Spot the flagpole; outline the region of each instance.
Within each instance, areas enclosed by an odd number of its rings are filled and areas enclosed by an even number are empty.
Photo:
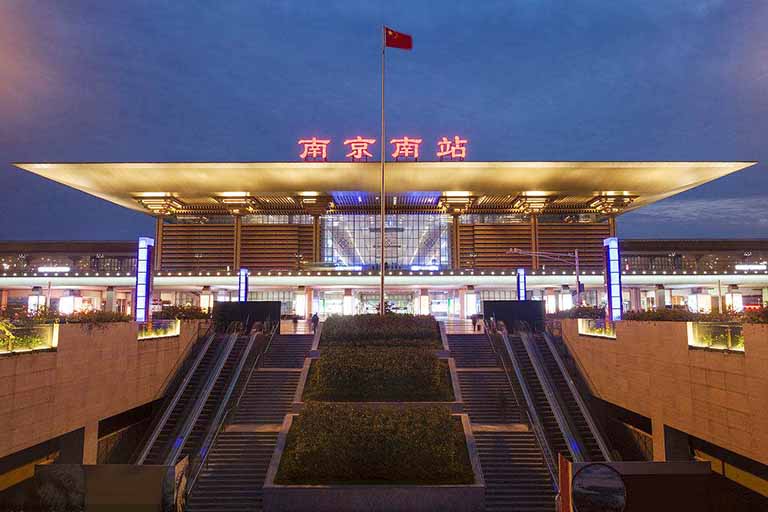
[[[385,133],[385,111],[384,107],[385,95],[384,91],[385,81],[385,66],[386,28],[382,24],[381,72],[381,138],[380,147],[381,151],[380,170],[381,185],[380,190],[380,222],[381,244],[380,273],[380,303],[379,307],[380,315],[385,315],[385,309],[384,284],[385,276],[385,210],[386,206],[385,193],[385,150],[386,146]]]

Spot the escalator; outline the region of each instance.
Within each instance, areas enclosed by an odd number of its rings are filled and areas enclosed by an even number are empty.
[[[205,435],[208,431],[218,406],[238,364],[249,344],[249,337],[235,334],[217,334],[213,340],[201,349],[201,353],[197,355],[197,362],[189,369],[186,377],[160,414],[136,459],[137,464],[173,465],[185,456],[193,454],[199,449]]]
[[[177,390],[165,403],[153,425],[149,430],[149,437],[145,439],[135,460],[136,464],[163,464],[165,455],[185,413],[194,403],[209,374],[220,354],[226,336],[222,334],[210,335],[209,340],[199,349],[199,353],[189,355],[193,360]]]
[[[582,443],[582,452],[586,461],[593,462],[610,460],[610,453],[596,425],[589,412],[587,404],[583,399],[569,374],[567,369],[552,343],[540,334],[534,334],[534,340],[536,349],[540,357],[547,374],[557,393],[576,435]]]
[[[566,440],[567,434],[563,433],[555,411],[549,401],[544,388],[539,378],[523,341],[519,335],[510,334],[508,338],[510,347],[520,370],[525,386],[529,392],[533,407],[538,415],[543,431],[553,455],[556,459],[558,452],[569,458],[573,457],[572,448]]]

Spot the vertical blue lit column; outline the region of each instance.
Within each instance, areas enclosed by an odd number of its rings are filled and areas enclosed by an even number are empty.
[[[526,273],[524,268],[518,268],[516,272],[517,284],[517,300],[526,300],[527,290],[526,277]]]
[[[612,321],[622,320],[622,297],[621,274],[621,266],[619,245],[618,238],[612,237],[603,240],[605,255],[606,272],[605,270],[605,280],[607,295],[607,316]]]
[[[149,237],[140,237],[138,241],[137,258],[137,271],[136,275],[134,319],[138,322],[145,322],[151,320],[152,281],[153,282],[153,266],[154,239]]]
[[[240,268],[238,275],[238,302],[247,302],[248,298],[249,273],[247,268]]]

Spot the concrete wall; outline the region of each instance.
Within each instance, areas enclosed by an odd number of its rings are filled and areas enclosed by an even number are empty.
[[[0,423],[2,430],[0,437],[0,458],[79,428],[85,428],[84,463],[96,463],[98,421],[151,401],[159,397],[168,378],[198,334],[198,321],[184,321],[179,336],[137,341],[137,324],[133,322],[105,324],[90,329],[77,324],[64,324],[60,326],[58,348],[53,351],[0,355]]]
[[[729,353],[711,350],[688,349],[686,322],[648,322],[626,321],[617,323],[617,340],[578,335],[577,320],[563,320],[562,325],[564,339],[596,394],[602,399],[651,418],[654,436],[654,460],[664,460],[664,424],[768,465],[768,325],[744,325],[745,353]]]

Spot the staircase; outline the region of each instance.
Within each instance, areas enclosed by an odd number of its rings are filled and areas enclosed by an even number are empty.
[[[195,371],[158,435],[142,464],[163,464],[171,444],[171,437],[175,435],[189,409],[194,403],[202,388],[221,351],[223,345],[228,338],[224,335],[217,335],[204,355]]]
[[[276,336],[269,351],[265,355],[261,368],[302,368],[304,361],[311,347],[313,340],[313,335],[305,334],[303,335],[280,335]]]
[[[555,496],[548,471],[542,459],[541,453],[535,438],[531,432],[474,432],[486,484],[485,507],[486,511],[500,511],[553,512],[555,508]]]
[[[560,429],[559,425],[547,399],[544,390],[526,350],[522,340],[519,336],[509,334],[510,345],[519,363],[521,372],[532,395],[534,406],[539,417],[555,458],[559,452],[570,458],[570,452],[566,441]]]
[[[553,512],[555,508],[554,490],[547,467],[535,437],[523,420],[523,414],[504,371],[486,335],[482,334],[448,334],[448,340],[451,356],[455,359],[465,410],[469,415],[478,449],[480,461],[486,484],[485,501],[487,511]]]
[[[233,512],[261,510],[262,498],[262,487],[277,439],[277,432],[223,432],[217,439],[216,443],[208,457],[208,461],[195,486],[194,491],[186,506],[186,510],[191,512],[206,511],[229,511]]]
[[[269,349],[262,357],[257,370],[248,382],[233,419],[218,437],[188,501],[186,509],[193,512],[206,511],[260,511],[262,504],[262,487],[284,416],[289,413],[304,361],[311,347],[313,335],[279,335],[273,339]]]
[[[566,378],[542,335],[537,334],[534,338],[542,361],[547,372],[559,395],[569,417],[571,424],[582,442],[583,452],[590,462],[604,461],[604,457],[584,415],[566,380]]]
[[[498,360],[495,353],[489,343],[485,334],[459,334],[455,335],[448,335],[449,344],[451,355],[454,359],[458,368],[499,368]]]

